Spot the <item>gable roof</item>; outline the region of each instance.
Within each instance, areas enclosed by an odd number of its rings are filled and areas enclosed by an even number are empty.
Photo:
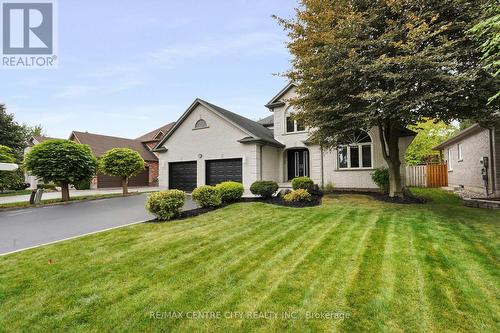
[[[147,149],[141,141],[132,139],[102,135],[84,132],[73,131],[70,137],[70,140],[74,138],[80,143],[89,145],[96,157],[99,157],[107,151],[114,148],[129,148],[138,152],[145,161],[158,161],[157,157],[152,152]]]
[[[161,139],[175,124],[175,122],[172,122],[165,125],[147,133],[135,139],[143,142],[149,142],[162,140]]]
[[[56,139],[55,138],[39,135],[33,135],[29,140],[28,138],[28,142],[27,142],[29,146],[33,146],[34,145],[38,143],[41,143],[47,140],[54,139]],[[36,140],[36,143],[35,142]]]
[[[281,99],[291,88],[296,87],[296,83],[290,82],[276,95],[264,106],[272,110],[275,106],[276,107],[284,105],[284,103]]]
[[[484,129],[478,124],[475,124],[459,132],[454,136],[433,148],[433,150],[441,150],[445,148],[445,147],[455,143],[456,142],[467,137],[480,131]]]
[[[270,115],[270,116],[264,118],[257,121],[260,124],[266,127],[270,127],[274,126],[274,115]]]
[[[175,124],[171,129],[158,143],[153,151],[161,151],[161,147],[189,115],[198,105],[202,105],[213,112],[217,114],[230,123],[239,128],[248,135],[248,136],[239,141],[245,143],[255,142],[256,143],[261,143],[277,147],[284,147],[284,145],[274,139],[272,132],[262,125],[254,121],[232,112],[213,104],[198,98],[197,98]]]

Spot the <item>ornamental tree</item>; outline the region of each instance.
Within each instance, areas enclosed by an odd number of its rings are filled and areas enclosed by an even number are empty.
[[[301,0],[294,20],[277,19],[289,33],[288,47],[293,56],[291,70],[284,74],[297,84],[297,97],[290,101],[298,111],[297,118],[314,130],[311,139],[327,148],[335,148],[340,144],[344,144],[354,130],[377,128],[381,139],[380,149],[388,166],[390,177],[390,196],[403,196],[400,169],[401,162],[398,143],[402,130],[427,118],[448,123],[456,119],[472,119],[487,124],[494,120],[495,105],[488,105],[488,98],[498,91],[499,82],[493,77],[493,71],[481,65],[480,42],[467,32],[476,23],[481,19],[481,4],[492,1],[483,0],[475,1],[452,0],[442,1],[418,0]]]
[[[27,154],[24,160],[24,166],[30,173],[40,178],[45,182],[53,182],[59,185],[62,190],[62,201],[67,201],[70,199],[69,190],[69,184],[84,181],[89,181],[97,173],[97,160],[88,145],[79,144],[70,140],[56,139],[51,139],[34,146]]]
[[[145,162],[138,152],[128,148],[114,148],[103,154],[99,159],[99,165],[100,171],[108,175],[113,176],[120,177],[122,181],[123,195],[128,195],[128,182],[130,178],[136,175],[145,168]]]

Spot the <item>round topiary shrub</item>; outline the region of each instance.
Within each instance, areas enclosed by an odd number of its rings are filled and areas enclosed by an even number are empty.
[[[283,196],[283,199],[287,202],[306,202],[311,201],[312,197],[310,193],[307,190],[303,189],[298,189],[289,192]]]
[[[222,202],[227,203],[235,202],[241,198],[244,192],[244,188],[242,184],[237,182],[227,181],[229,182],[223,182],[219,184],[218,184],[214,187],[219,191]]]
[[[307,190],[311,188],[314,184],[314,182],[308,177],[304,177],[306,176],[302,177],[297,177],[293,179],[292,180],[292,186],[294,190],[301,189]]]
[[[217,207],[221,205],[221,198],[220,193],[215,187],[206,185],[196,188],[192,193],[192,197],[199,206],[206,208],[210,208]]]
[[[376,168],[371,174],[372,179],[376,185],[380,188],[382,192],[387,193],[389,192],[389,171],[388,169],[384,167],[379,167],[381,168]]]
[[[147,201],[146,206],[147,210],[156,216],[160,220],[164,221],[169,220],[180,215],[181,209],[183,207],[185,195],[183,191],[177,190],[168,190],[164,191],[156,192],[150,195]]]
[[[250,190],[252,194],[260,196],[266,199],[271,198],[275,192],[279,189],[279,187],[277,183],[273,181],[256,181],[251,185]]]

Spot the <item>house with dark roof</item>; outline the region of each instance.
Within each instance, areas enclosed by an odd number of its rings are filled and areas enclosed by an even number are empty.
[[[272,115],[258,121],[254,121],[201,99],[196,99],[157,144],[153,150],[159,157],[159,182],[161,186],[189,191],[203,184],[213,185],[228,180],[241,182],[247,190],[253,182],[259,180],[273,180],[287,187],[292,178],[307,175],[320,185],[330,184],[340,188],[376,190],[378,186],[372,181],[371,173],[375,167],[386,166],[380,146],[380,138],[376,128],[365,131],[360,130],[353,134],[352,140],[332,151],[323,151],[320,146],[309,142],[311,130],[293,118],[294,110],[288,101],[296,94],[295,85],[291,82],[266,104]],[[401,133],[400,146],[402,157],[415,136],[414,132],[408,130]],[[405,165],[400,166],[403,174]]]
[[[493,128],[483,128],[478,123],[461,131],[451,138],[437,146],[433,148],[441,152],[447,164],[448,172],[448,185],[458,190],[462,189],[468,191],[490,196],[500,196],[500,125]]]
[[[107,151],[114,148],[129,148],[138,152],[144,160],[146,165],[145,170],[130,179],[129,186],[157,186],[158,182],[158,158],[155,152],[152,152],[152,148],[160,141],[175,123],[170,123],[147,133],[135,139],[126,138],[76,131],[72,132],[68,139],[76,142],[89,145],[95,156],[99,157]],[[91,188],[104,188],[121,187],[121,180],[117,177],[113,177],[98,173],[91,182]],[[52,138],[44,136],[32,136],[27,142],[27,146],[25,153],[33,146],[47,140]],[[36,188],[38,181],[36,177],[26,174],[26,181],[31,184],[30,188]]]

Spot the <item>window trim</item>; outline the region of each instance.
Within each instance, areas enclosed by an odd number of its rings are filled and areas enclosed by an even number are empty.
[[[448,157],[447,161],[448,167],[448,172],[452,172],[453,170],[453,150],[450,146],[450,148],[448,148]]]
[[[342,145],[337,148],[337,170],[369,170],[373,169],[374,158],[373,141],[369,142],[359,143],[356,144]],[[363,167],[362,146],[370,146],[371,160],[371,167]],[[358,151],[359,167],[351,167],[351,147],[357,147]],[[342,148],[347,148],[347,167],[341,167],[340,164],[339,153],[339,149],[344,149]],[[367,133],[370,137],[371,140],[371,136]]]
[[[209,127],[206,121],[202,118],[198,119],[200,120],[197,120],[193,129],[194,130],[199,130],[209,128]],[[205,126],[201,127],[197,127],[198,123],[201,122],[202,120],[205,124]]]
[[[458,162],[462,162],[463,160],[463,145],[462,143],[458,143],[457,146],[458,158]]]
[[[306,133],[307,131],[307,129],[304,125],[304,130],[299,131],[297,130],[298,126],[298,124],[297,120],[293,119],[294,125],[294,130],[292,131],[288,131],[288,118],[292,116],[293,112],[290,111],[291,107],[290,107],[285,111],[284,124],[284,134],[289,134]]]

